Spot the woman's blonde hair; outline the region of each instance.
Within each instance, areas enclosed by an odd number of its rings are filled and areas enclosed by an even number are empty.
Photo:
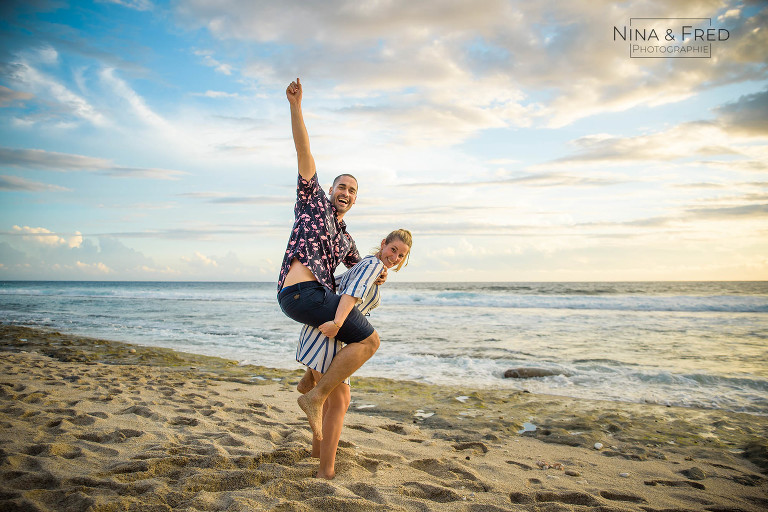
[[[385,246],[395,240],[398,240],[408,246],[409,250],[405,259],[401,261],[397,267],[392,270],[399,271],[402,267],[407,266],[410,255],[410,250],[412,246],[412,236],[411,232],[405,229],[396,229],[388,234],[384,241]],[[378,254],[381,249],[376,247],[374,254]]]

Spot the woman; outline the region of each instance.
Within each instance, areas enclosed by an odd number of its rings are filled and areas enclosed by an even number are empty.
[[[412,245],[412,235],[408,230],[399,229],[392,232],[381,242],[381,246],[374,255],[367,256],[340,277],[337,287],[339,293],[350,302],[354,299],[354,306],[365,316],[380,303],[379,286],[374,283],[385,268],[397,271],[405,265]],[[317,474],[317,478],[332,479],[335,475],[335,457],[343,425],[344,417],[350,403],[349,377],[340,385],[336,386],[323,404],[322,441],[313,436],[312,456],[320,458],[320,466]],[[299,383],[298,389],[302,394],[310,391],[328,368],[335,355],[342,350],[342,343],[332,336],[334,329],[324,329],[325,323],[318,328],[305,325],[302,330],[296,355],[297,360],[309,368]],[[340,301],[333,324],[342,324],[346,316],[344,310],[345,301]]]

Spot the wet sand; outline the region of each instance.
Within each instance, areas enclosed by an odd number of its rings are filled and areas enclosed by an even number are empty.
[[[518,392],[439,387],[383,379],[353,378],[352,402],[340,445],[335,480],[314,479],[319,461],[310,457],[311,432],[296,402],[300,372],[241,365],[228,360],[0,324],[0,510],[113,511],[121,510],[428,511],[760,511],[768,509],[768,418],[722,411],[575,399]]]

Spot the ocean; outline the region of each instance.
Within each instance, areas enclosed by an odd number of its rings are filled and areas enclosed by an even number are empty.
[[[388,283],[382,287],[382,306],[372,312],[370,319],[382,339],[380,350],[356,374],[472,388],[508,389],[584,398],[722,409],[762,415],[768,414],[768,282],[483,283]],[[0,282],[0,322],[235,359],[243,363],[290,369],[300,368],[294,357],[300,327],[283,315],[277,304],[275,283],[157,282]],[[540,368],[553,375],[523,379],[503,378],[507,369]]]

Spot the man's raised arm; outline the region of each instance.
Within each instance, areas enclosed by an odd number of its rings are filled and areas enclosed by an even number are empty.
[[[316,171],[315,161],[310,151],[309,137],[305,125],[301,108],[302,92],[302,87],[299,78],[288,86],[286,90],[286,94],[290,105],[292,132],[298,160],[298,169],[299,173],[304,179],[308,180],[312,178]]]

